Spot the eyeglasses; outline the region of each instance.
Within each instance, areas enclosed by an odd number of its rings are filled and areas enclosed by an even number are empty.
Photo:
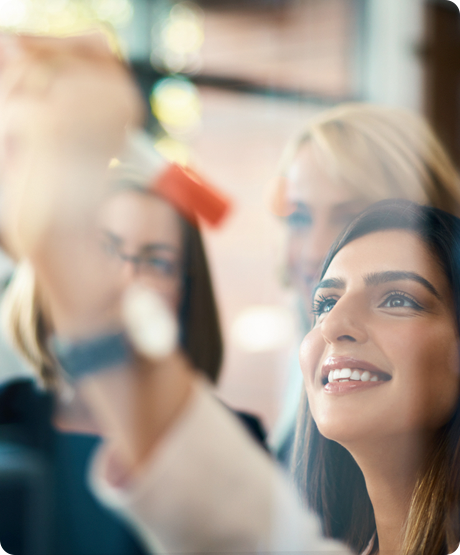
[[[129,263],[134,266],[136,273],[153,277],[165,280],[176,280],[180,277],[181,271],[181,261],[179,255],[174,247],[164,244],[151,244],[143,246],[139,249],[138,254],[131,255],[127,254],[122,251],[122,240],[115,236],[108,234],[101,241],[101,246],[105,254],[111,258],[122,263]]]

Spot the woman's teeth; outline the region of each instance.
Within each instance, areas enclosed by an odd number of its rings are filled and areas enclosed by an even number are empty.
[[[330,370],[328,377],[328,382],[341,381],[360,381],[365,382],[369,381],[374,382],[379,381],[379,377],[371,372],[358,369],[343,368],[343,369]]]

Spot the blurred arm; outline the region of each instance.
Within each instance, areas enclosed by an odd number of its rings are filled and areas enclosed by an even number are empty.
[[[44,39],[29,37],[0,44],[0,169],[4,202],[1,226],[14,255],[28,257],[34,269],[49,333],[80,343],[124,329],[121,314],[122,285],[108,268],[97,241],[96,215],[107,188],[105,173],[109,159],[117,154],[125,140],[126,129],[139,123],[142,112],[138,95],[125,69],[99,42],[85,39]],[[315,518],[303,511],[295,495],[268,456],[254,445],[231,414],[213,399],[179,351],[161,360],[148,360],[134,353],[134,358],[82,379],[77,385],[106,441],[95,463],[93,484],[105,502],[130,517],[154,549],[156,535],[167,552],[199,553],[248,551],[261,552],[332,550],[331,543],[321,540]]]
[[[170,553],[285,553],[291,551],[305,553],[348,553],[344,547],[322,538],[316,518],[302,507],[293,489],[267,454],[256,445],[232,414],[214,398],[207,386],[197,381],[193,387],[193,394],[180,414],[148,458],[136,473],[128,475],[124,473],[116,451],[108,444],[98,453],[93,466],[91,479],[94,490],[102,501],[127,516],[154,551]]]

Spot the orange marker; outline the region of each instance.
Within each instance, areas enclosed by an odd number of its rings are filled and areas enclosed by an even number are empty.
[[[185,169],[176,164],[169,164],[165,170],[151,184],[150,189],[167,200],[187,219],[195,226],[197,222],[197,217],[204,219],[207,223],[213,226],[219,225],[229,212],[231,205],[230,200],[208,183],[200,176],[189,168]]]

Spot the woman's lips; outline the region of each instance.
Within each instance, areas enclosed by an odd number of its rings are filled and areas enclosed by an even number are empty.
[[[365,382],[358,381],[354,382],[348,381],[327,383],[323,388],[325,392],[332,394],[344,394],[358,391],[367,390],[387,383],[386,381],[380,380],[372,382],[371,381]]]
[[[330,393],[344,393],[371,388],[385,383],[391,379],[391,376],[374,365],[366,361],[350,357],[328,357],[324,363],[321,370],[321,379],[324,390]]]

